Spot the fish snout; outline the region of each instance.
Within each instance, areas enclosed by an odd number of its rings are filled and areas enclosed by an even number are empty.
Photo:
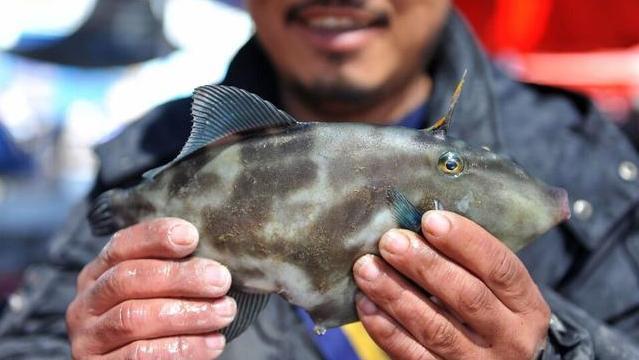
[[[547,191],[550,197],[556,205],[556,207],[559,211],[558,212],[558,218],[559,222],[570,219],[571,215],[568,196],[566,189],[556,187],[552,187]]]

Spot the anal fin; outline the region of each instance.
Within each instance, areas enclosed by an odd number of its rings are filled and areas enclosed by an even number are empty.
[[[243,333],[257,318],[260,313],[268,304],[270,298],[270,294],[264,293],[247,293],[242,291],[231,289],[227,295],[235,300],[237,307],[237,314],[233,322],[220,331],[226,338],[226,341],[229,342]]]

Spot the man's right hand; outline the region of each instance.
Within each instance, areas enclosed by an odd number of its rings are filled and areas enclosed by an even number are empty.
[[[84,267],[78,278],[76,296],[67,310],[67,325],[74,358],[95,358],[108,359],[181,358],[210,359],[220,355],[225,345],[225,338],[216,332],[230,323],[236,314],[236,305],[233,299],[225,296],[231,284],[231,276],[227,269],[215,261],[188,256],[195,250],[198,242],[197,229],[187,221],[171,218],[163,218],[141,223],[117,232],[105,247],[97,258]]]

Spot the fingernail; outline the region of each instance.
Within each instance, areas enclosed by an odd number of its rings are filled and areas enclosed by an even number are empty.
[[[230,275],[228,271],[224,266],[211,264],[206,266],[204,273],[204,279],[207,283],[216,287],[226,287],[230,280]]]
[[[401,232],[396,230],[390,230],[383,236],[380,242],[380,245],[382,249],[394,254],[399,254],[403,252],[408,248],[409,244],[409,240],[407,236]]]
[[[372,315],[376,313],[377,311],[377,306],[367,297],[363,295],[360,295],[357,304],[361,312],[366,315]]]
[[[207,347],[211,349],[218,350],[223,349],[225,345],[225,339],[223,335],[219,334],[213,334],[215,335],[207,336],[205,339],[205,343]]]
[[[230,298],[226,298],[213,304],[213,308],[214,312],[220,316],[225,317],[231,317],[235,316],[236,310],[236,306],[235,301]]]
[[[449,232],[451,227],[451,223],[449,219],[439,211],[428,211],[424,216],[425,231],[432,236],[439,237],[445,235]]]
[[[179,246],[186,246],[191,245],[197,240],[198,234],[197,229],[193,225],[189,224],[177,224],[169,229],[168,236],[170,241]]]
[[[365,255],[358,260],[356,264],[356,274],[365,280],[370,281],[374,280],[378,277],[379,273],[379,269],[374,263],[372,255]]]

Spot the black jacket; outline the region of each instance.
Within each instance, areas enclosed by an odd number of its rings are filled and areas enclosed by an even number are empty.
[[[596,357],[604,359],[639,358],[639,209],[639,181],[627,170],[639,164],[638,152],[615,126],[604,120],[589,100],[571,93],[547,87],[519,83],[508,79],[489,62],[460,18],[454,13],[446,25],[434,61],[427,70],[433,77],[435,86],[424,123],[431,123],[445,111],[450,92],[466,68],[469,74],[450,134],[477,146],[486,146],[509,155],[534,175],[553,185],[567,188],[575,210],[571,220],[553,230],[519,253],[555,313],[551,326],[550,341],[543,358],[588,359]],[[86,204],[80,204],[69,219],[66,229],[53,242],[48,263],[31,268],[27,273],[24,285],[13,297],[0,322],[0,357],[48,358],[69,356],[64,320],[65,308],[74,296],[75,278],[80,269],[97,254],[107,239],[91,237],[85,218]],[[129,186],[137,182],[142,172],[170,160],[178,153],[190,131],[189,98],[165,104],[130,126],[117,137],[96,149],[101,161],[101,169],[91,197],[109,188]],[[229,345],[222,357],[230,359],[311,359],[320,357],[303,325],[287,303],[275,297],[255,325]],[[247,89],[277,104],[277,85],[273,70],[254,38],[237,54],[223,83]]]

